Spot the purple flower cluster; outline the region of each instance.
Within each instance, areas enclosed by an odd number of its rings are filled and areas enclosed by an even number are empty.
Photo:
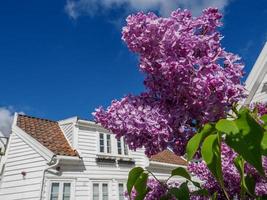
[[[159,17],[153,13],[138,13],[127,18],[127,25],[123,28],[122,37],[129,49],[138,54],[140,58],[140,69],[145,75],[144,85],[146,89],[142,94],[135,96],[129,95],[120,100],[114,100],[106,110],[100,107],[94,114],[95,120],[119,137],[124,136],[128,145],[132,149],[145,147],[148,157],[169,147],[173,149],[176,154],[183,155],[187,141],[192,137],[195,127],[211,121],[215,121],[224,116],[234,102],[238,102],[244,95],[244,87],[239,83],[243,73],[243,65],[239,62],[240,58],[233,54],[225,51],[221,46],[222,37],[217,29],[222,25],[220,21],[221,15],[216,8],[208,8],[198,17],[193,17],[188,10],[178,10],[173,12],[169,18]]]
[[[178,188],[180,184],[177,182],[172,181],[166,184],[167,183],[161,183],[157,180],[153,179],[155,178],[150,178],[147,183],[147,187],[149,191],[145,197],[144,200],[155,200],[159,199],[167,194],[168,190],[169,189],[174,187]],[[131,194],[131,199],[133,199],[134,200],[136,198],[137,194],[136,190],[134,189]],[[176,199],[172,197],[168,200],[174,200]],[[124,195],[129,199],[129,195],[128,194]]]
[[[222,143],[221,149],[222,161],[222,168],[225,187],[227,191],[231,198],[236,197],[238,200],[240,192],[240,176],[233,162],[237,155],[234,151],[229,148],[226,144]],[[216,180],[215,180],[210,172],[207,167],[204,161],[195,163],[191,162],[188,166],[188,170],[195,175],[201,180],[203,181],[203,186],[211,192],[209,193],[217,192],[219,191],[218,196],[219,194],[219,199],[225,199],[223,192],[220,187]],[[256,169],[247,163],[245,165],[245,173],[252,175],[255,181],[256,181],[255,194],[259,196],[267,195],[267,180],[263,178],[257,173]],[[256,110],[258,115],[261,116],[267,113],[267,103],[257,103],[250,106],[251,109],[255,111]],[[267,176],[267,157],[263,157],[262,160],[264,171]]]
[[[222,163],[222,168],[225,187],[231,199],[238,196],[240,192],[240,176],[234,164],[234,159],[236,158],[237,154],[230,149],[226,144],[222,143],[221,147]],[[225,197],[221,188],[207,167],[204,161],[199,161],[201,162],[190,162],[188,166],[188,170],[194,175],[196,175],[202,182],[203,180],[203,187],[207,189],[211,194],[215,192],[218,192],[218,199],[225,199]]]
[[[233,162],[236,155],[226,144],[222,144],[222,168],[225,187],[228,194],[229,194],[231,199],[235,198],[239,199],[240,189],[240,176]],[[190,172],[198,177],[203,183],[203,187],[207,189],[211,194],[218,191],[218,199],[226,199],[221,188],[210,172],[206,165],[204,161],[201,161],[196,163],[194,162],[189,163],[188,168]],[[259,196],[267,195],[267,181],[258,174],[255,169],[248,164],[246,164],[245,169],[246,174],[251,174],[256,182],[255,194]],[[267,158],[263,156],[263,166],[267,175]],[[204,197],[199,197],[198,200],[204,200]]]
[[[256,102],[258,103],[253,103],[250,105],[250,109],[255,112],[260,116],[267,114],[267,108],[266,103],[262,102]]]

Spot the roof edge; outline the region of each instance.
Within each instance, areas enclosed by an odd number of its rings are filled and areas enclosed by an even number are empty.
[[[50,150],[44,146],[31,136],[28,134],[26,132],[16,125],[12,128],[12,133],[16,134],[18,136],[26,143],[32,148],[35,150],[43,157],[47,160],[49,161],[54,155],[54,153]]]

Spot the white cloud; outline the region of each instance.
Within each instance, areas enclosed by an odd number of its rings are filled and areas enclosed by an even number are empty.
[[[171,11],[176,9],[180,7],[183,8],[190,9],[194,15],[198,15],[204,8],[211,7],[216,7],[222,10],[228,5],[231,0],[67,0],[67,5],[66,3],[65,9],[68,14],[71,18],[76,19],[82,15],[86,15],[93,16],[97,14],[118,8],[123,8],[129,11],[143,11],[154,10],[158,11],[161,15],[165,16],[169,15]]]
[[[0,107],[0,136],[7,136],[9,135],[11,131],[11,127],[13,120],[13,113],[11,108]]]

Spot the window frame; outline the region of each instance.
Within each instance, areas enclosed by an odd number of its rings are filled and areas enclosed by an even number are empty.
[[[101,132],[97,132],[98,134],[97,148],[98,148],[97,152],[100,154],[111,155],[113,154],[113,148],[114,150],[112,143],[112,135],[109,133]],[[101,145],[100,147],[100,137],[101,139],[100,135],[103,134],[103,137],[104,141],[103,139],[104,147],[104,152],[101,152],[100,149]],[[109,134],[109,138],[110,142],[109,141],[110,152],[108,152],[108,136]]]
[[[119,154],[118,147],[118,139],[116,139],[115,135],[111,133],[103,131],[96,131],[97,135],[97,139],[96,152],[97,156],[105,156],[116,157],[120,158],[127,157],[127,158],[131,157],[131,152],[126,142],[125,141],[124,137],[122,137],[120,138],[121,144],[121,154]],[[103,134],[104,140],[103,139],[104,147],[104,152],[101,152],[100,149],[100,142],[101,134]],[[107,144],[109,144],[110,150],[110,152],[108,152],[108,146]],[[108,143],[108,138],[110,138],[110,142]],[[126,152],[127,154],[124,153]],[[125,149],[126,148],[128,149]]]
[[[94,195],[93,190],[93,188],[94,184],[98,184],[98,188],[99,200],[103,200],[103,184],[107,184],[108,190],[107,189],[108,193],[108,199],[110,199],[112,192],[111,190],[112,186],[112,182],[111,184],[110,180],[93,180],[91,184],[91,195],[90,195],[92,200],[93,200]]]
[[[120,200],[120,194],[119,185],[122,184],[123,186],[123,192],[124,194],[127,189],[126,182],[124,181],[118,181],[117,183],[118,193],[117,191],[118,196],[118,200]],[[124,200],[126,200],[125,196],[123,195],[124,196]]]
[[[117,155],[122,156],[130,157],[128,156],[130,156],[129,151],[129,149],[126,143],[125,144],[125,140],[122,136],[120,139],[116,139],[116,143],[117,149],[116,147],[117,151]],[[118,145],[120,140],[121,155],[120,153],[119,155],[119,150]],[[127,151],[127,154],[125,154],[125,150]],[[126,147],[128,149],[125,149]]]
[[[59,183],[59,193],[58,198],[59,200],[63,200],[64,183],[70,183],[70,200],[75,200],[75,180],[71,179],[49,179],[47,182],[47,193],[46,200],[50,200],[51,194],[52,184],[55,183]]]

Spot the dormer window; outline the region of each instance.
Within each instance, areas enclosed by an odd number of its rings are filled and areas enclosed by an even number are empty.
[[[107,146],[107,153],[111,153],[111,137],[108,133],[106,142]]]
[[[111,152],[111,135],[109,134],[100,133],[99,136],[99,152],[103,153],[107,153],[110,154]]]
[[[124,139],[123,138],[124,150],[124,155],[128,155],[128,147]]]
[[[128,155],[128,148],[125,142],[124,138],[119,138],[121,139],[117,139],[117,146],[118,154],[121,155]]]
[[[119,138],[121,139],[116,139],[114,135],[107,133],[99,133],[98,148],[98,152],[102,154],[109,154],[112,156],[118,155],[123,156],[128,156],[129,154],[129,150],[127,145],[123,137]]]

